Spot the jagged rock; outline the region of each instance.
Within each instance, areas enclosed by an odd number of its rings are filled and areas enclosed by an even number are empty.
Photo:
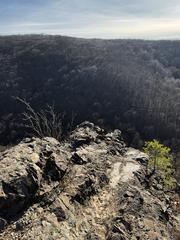
[[[107,134],[106,135],[106,139],[110,141],[112,140],[117,141],[121,141],[122,139],[122,134],[120,130],[117,129],[112,132]]]
[[[66,216],[65,209],[64,209],[60,206],[54,207],[53,205],[51,208],[51,212],[55,214],[57,218],[57,220],[58,222],[65,221],[67,217]]]
[[[72,157],[71,160],[76,164],[81,164],[79,165],[86,164],[88,161],[88,159],[82,155],[81,154],[80,152],[75,152]]]
[[[105,132],[100,128],[94,125],[94,124],[87,121],[79,125],[75,131],[74,130],[70,136],[70,141],[72,142],[72,146],[75,148],[77,148],[83,145],[84,144],[90,144],[91,141],[96,141],[97,137]]]
[[[126,147],[121,136],[121,132],[117,130],[111,133],[106,134],[103,130],[91,123],[85,122],[77,127],[72,133],[67,141],[61,144],[53,138],[36,139],[38,138],[27,139],[18,145],[8,150],[1,154],[0,167],[0,182],[1,186],[0,205],[0,216],[11,221],[7,228],[2,222],[2,226],[6,228],[0,235],[0,239],[20,239],[67,240],[101,240],[109,239],[138,240],[173,239],[177,240],[180,227],[179,224],[179,197],[176,193],[176,200],[173,194],[164,193],[160,186],[161,182],[160,178],[154,177],[152,188],[147,189],[146,178],[146,167],[148,159],[146,155],[137,150]],[[157,189],[153,185],[157,184]]]
[[[14,147],[2,153],[0,157],[0,216],[3,217],[8,218],[17,214],[30,204],[36,194],[40,188],[41,184],[43,180],[49,178],[52,180],[57,180],[61,179],[66,170],[67,160],[60,157],[59,148],[59,142],[52,138],[46,138],[43,140],[37,139],[27,140]],[[55,152],[59,152],[59,156],[55,157]],[[51,151],[51,153],[47,151],[47,145]]]

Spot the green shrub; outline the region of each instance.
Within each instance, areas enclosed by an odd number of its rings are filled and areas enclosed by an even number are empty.
[[[165,146],[158,141],[156,140],[154,140],[152,141],[145,142],[144,151],[149,157],[148,166],[148,170],[152,172],[150,173],[157,173],[158,170],[160,170],[162,174],[161,176],[163,180],[165,188],[171,188],[175,187],[176,183],[175,176],[174,178],[175,172],[172,162],[173,160],[171,154],[170,155],[171,149]]]

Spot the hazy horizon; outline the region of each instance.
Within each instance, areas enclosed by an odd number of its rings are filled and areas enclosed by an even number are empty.
[[[157,40],[162,39],[180,40],[180,11],[180,2],[176,0],[166,1],[168,0],[153,0],[148,2],[144,0],[124,0],[120,1],[116,0],[88,0],[84,1],[80,0],[65,0],[33,0],[29,1],[25,0],[15,0],[13,1],[7,0],[4,2],[0,2],[0,35],[29,34],[40,34],[61,35],[74,37],[87,38],[116,39],[138,39]]]

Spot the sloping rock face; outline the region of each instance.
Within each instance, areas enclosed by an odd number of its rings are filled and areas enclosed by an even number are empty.
[[[85,122],[77,127],[72,133],[67,141],[61,144],[53,138],[37,139],[39,138],[26,139],[18,145],[2,153],[0,159],[0,227],[1,231],[0,238],[9,240],[14,239],[61,240],[96,240],[100,239],[115,240],[119,239],[126,240],[130,239],[149,240],[179,239],[179,222],[180,222],[178,197],[173,193],[164,193],[159,179],[155,177],[150,188],[148,188],[145,169],[148,160],[146,155],[139,151],[125,146],[119,130],[106,134],[104,130],[89,122]]]

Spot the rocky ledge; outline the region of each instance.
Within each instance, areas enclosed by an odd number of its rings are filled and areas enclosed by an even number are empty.
[[[59,239],[66,240],[106,240],[144,240],[148,239],[152,240],[179,239],[180,233],[179,196],[172,192],[164,192],[159,177],[155,176],[149,188],[146,176],[146,166],[148,159],[145,154],[137,150],[126,147],[119,130],[109,133],[89,122],[85,122],[77,127],[71,134],[68,140],[62,143],[52,138],[40,139],[36,138],[26,139],[16,146],[1,153],[0,158],[0,239],[49,240]]]

